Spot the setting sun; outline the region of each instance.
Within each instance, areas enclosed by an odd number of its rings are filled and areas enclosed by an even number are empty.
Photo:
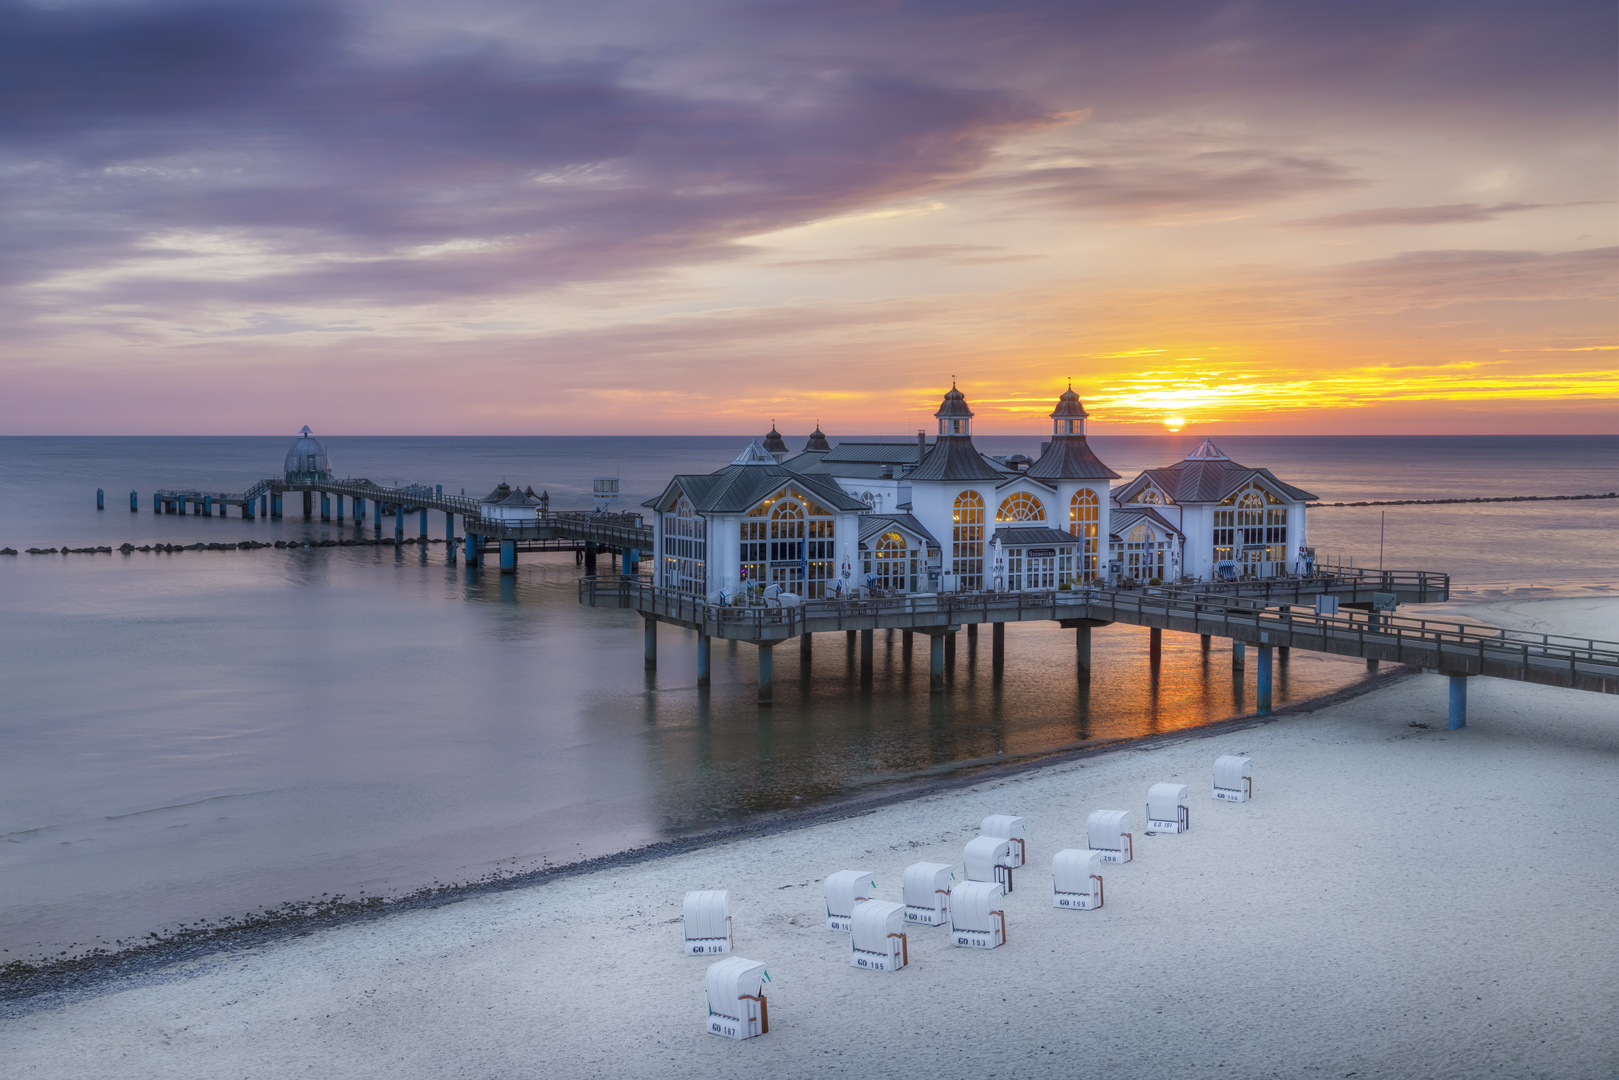
[[[1184,418],[1178,417],[1166,417],[1163,421],[1164,426],[1171,431],[1179,431],[1185,424]]]

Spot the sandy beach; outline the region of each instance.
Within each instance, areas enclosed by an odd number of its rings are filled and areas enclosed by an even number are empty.
[[[1619,870],[1619,703],[1609,696],[1474,679],[1466,730],[1445,731],[1446,680],[1417,674],[1348,701],[1243,730],[1185,735],[1000,778],[793,831],[720,842],[698,851],[294,938],[124,980],[3,1022],[5,1076],[78,1078],[863,1076],[926,1077],[1619,1077],[1619,938],[1614,932]],[[840,868],[872,870],[883,899],[898,899],[903,867],[921,860],[961,864],[962,847],[991,812],[1027,818],[1029,861],[1007,903],[1008,943],[993,952],[951,948],[944,929],[910,928],[910,967],[895,974],[852,969],[847,936],[825,930],[821,879]],[[704,1034],[703,960],[681,955],[680,911],[687,889],[729,889],[738,954],[769,965],[770,1034],[743,1043]],[[1084,818],[1096,808],[1134,811],[1137,860],[1106,868],[1106,906],[1091,913],[1051,906],[1050,859],[1058,849],[1083,845]],[[1470,617],[1548,631],[1619,639],[1619,599],[1593,598],[1471,605]],[[1192,830],[1184,836],[1142,836],[1146,788],[1166,779],[1189,785]],[[1212,801],[1210,765],[1223,752],[1253,756],[1255,800],[1243,806]]]

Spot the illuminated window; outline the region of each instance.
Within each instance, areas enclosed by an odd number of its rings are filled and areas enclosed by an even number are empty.
[[[1159,505],[1163,505],[1163,498],[1160,492],[1152,488],[1148,488],[1141,493],[1136,501],[1142,504]]]
[[[682,496],[673,511],[663,514],[663,587],[687,594],[701,595],[707,592],[706,565],[706,520],[697,514],[688,498]]]
[[[744,520],[740,526],[740,557],[742,578],[745,583],[779,584],[786,591],[810,598],[823,598],[836,572],[834,517],[797,489],[789,488],[780,491],[751,510],[746,517],[759,520]]]
[[[954,572],[959,577],[959,587],[963,589],[982,589],[983,582],[985,503],[976,491],[965,491],[955,500],[953,518],[952,553]]]
[[[890,531],[883,534],[878,541],[875,553],[874,576],[873,584],[876,588],[893,591],[914,591],[916,586],[916,555],[909,550],[902,534]]]
[[[1081,576],[1084,581],[1094,581],[1097,571],[1099,536],[1099,498],[1093,490],[1086,488],[1077,492],[1071,500],[1069,532],[1082,540]]]
[[[1001,503],[997,511],[996,520],[1000,522],[1035,521],[1045,521],[1045,513],[1043,505],[1033,495],[1023,492],[1018,492],[1011,495]]]

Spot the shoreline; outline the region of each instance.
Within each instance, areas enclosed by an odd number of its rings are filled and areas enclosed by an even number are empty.
[[[1279,707],[1264,717],[1253,712],[1175,731],[1056,747],[1003,762],[983,759],[951,764],[945,777],[918,782],[889,781],[895,788],[800,810],[779,810],[749,821],[561,865],[443,885],[428,885],[397,897],[290,901],[257,914],[163,935],[159,940],[113,951],[97,950],[54,961],[0,963],[0,1019],[13,1018],[100,994],[121,980],[157,975],[166,968],[220,954],[248,950],[325,930],[379,921],[392,916],[438,909],[481,897],[524,890],[599,872],[675,858],[731,841],[797,832],[940,795],[1125,750],[1148,750],[1261,726],[1329,708],[1420,675],[1420,668],[1404,665],[1367,675],[1346,687]]]

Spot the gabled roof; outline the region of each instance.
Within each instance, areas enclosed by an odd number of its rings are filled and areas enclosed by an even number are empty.
[[[1051,546],[1062,545],[1078,545],[1082,540],[1070,533],[1043,526],[1001,526],[996,529],[990,539],[991,544],[998,539],[1003,547]]]
[[[1025,472],[1015,472],[997,484],[997,489],[1002,489],[1010,487],[1022,480],[1027,480],[1034,486],[1045,489],[1050,492],[1056,492],[1056,486],[1052,483],[1032,476]]]
[[[871,538],[881,533],[894,530],[909,532],[928,546],[939,547],[939,541],[930,534],[917,518],[908,513],[883,515],[871,514],[862,516],[859,537],[862,546]]]
[[[1055,435],[1038,461],[1027,469],[1027,476],[1049,480],[1107,479],[1121,476],[1105,465],[1091,450],[1084,435]]]
[[[1232,461],[1207,438],[1184,459],[1167,467],[1146,470],[1114,493],[1113,500],[1122,505],[1150,482],[1176,503],[1219,503],[1253,482],[1259,481],[1287,499],[1302,501],[1315,501],[1318,496],[1282,481],[1267,469],[1251,469]]]
[[[796,488],[826,509],[857,513],[870,510],[865,503],[848,495],[835,485],[823,480],[794,472],[772,461],[768,463],[732,464],[712,474],[681,474],[674,477],[659,496],[641,504],[660,512],[666,511],[674,506],[680,494],[684,493],[699,514],[746,513],[774,492],[788,485]]]
[[[1109,516],[1109,538],[1121,538],[1138,523],[1145,521],[1158,531],[1169,533],[1184,539],[1184,533],[1155,510],[1148,507],[1126,509],[1114,509]]]
[[[976,450],[969,436],[946,435],[939,437],[923,460],[906,478],[912,481],[941,481],[1000,480],[1005,476],[1014,475],[1013,471],[997,465]]]

